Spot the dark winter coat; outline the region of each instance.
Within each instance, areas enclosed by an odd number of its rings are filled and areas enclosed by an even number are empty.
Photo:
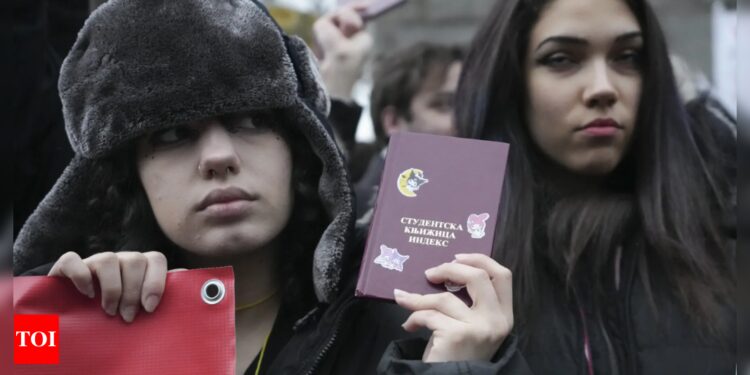
[[[53,188],[24,225],[14,245],[14,274],[45,274],[52,263],[66,251],[79,250],[82,257],[87,256],[86,239],[103,214],[88,204],[92,196],[104,196],[112,182],[95,166],[100,159],[112,156],[139,137],[150,132],[224,114],[272,110],[282,114],[283,126],[293,126],[307,141],[323,166],[317,188],[320,200],[329,220],[316,247],[305,253],[313,267],[302,272],[310,279],[300,281],[313,286],[312,303],[291,309],[291,303],[284,302],[269,344],[273,349],[263,361],[263,374],[356,374],[373,373],[385,347],[392,339],[406,336],[400,326],[407,317],[407,313],[395,305],[354,298],[353,283],[363,247],[354,245],[354,207],[352,191],[344,162],[325,117],[329,107],[328,97],[320,82],[314,62],[301,39],[285,35],[259,3],[247,0],[164,0],[111,0],[99,7],[86,22],[62,67],[59,84],[66,128],[75,156]]]
[[[702,337],[672,293],[664,289],[654,289],[658,314],[656,319],[647,296],[644,284],[644,268],[637,263],[638,252],[646,251],[642,241],[635,240],[622,252],[622,259],[618,267],[613,263],[609,282],[605,282],[608,299],[595,304],[590,296],[592,283],[580,282],[573,293],[565,293],[565,280],[549,267],[544,270],[540,311],[536,324],[525,332],[519,332],[520,338],[511,337],[512,344],[505,343],[494,364],[474,365],[458,363],[432,365],[416,361],[421,356],[425,343],[424,339],[410,339],[399,341],[388,348],[380,368],[403,374],[426,373],[428,369],[434,374],[581,375],[603,374],[612,375],[727,375],[734,374],[736,359],[734,339],[721,340]],[[663,272],[651,265],[651,285],[666,285]],[[736,327],[736,315],[732,306],[726,306],[724,317],[728,327]],[[590,363],[585,350],[587,341],[590,349]],[[736,331],[730,328],[731,336]]]

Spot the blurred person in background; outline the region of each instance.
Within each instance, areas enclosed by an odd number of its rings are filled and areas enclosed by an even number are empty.
[[[376,64],[370,102],[370,112],[376,137],[375,148],[361,174],[356,172],[357,217],[361,217],[372,208],[383,169],[388,139],[391,135],[403,131],[407,131],[440,135],[455,135],[454,112],[454,101],[464,55],[463,48],[422,42],[389,53]],[[321,69],[323,78],[334,99],[332,109],[331,120],[340,132],[350,132],[352,139],[362,110],[351,98],[351,89],[362,73],[364,56],[372,42],[360,13],[367,4],[357,3],[343,6],[318,20],[315,25],[315,34],[322,51]],[[355,150],[353,154],[359,156]]]

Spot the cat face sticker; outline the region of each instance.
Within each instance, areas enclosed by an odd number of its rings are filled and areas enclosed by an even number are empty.
[[[398,176],[397,183],[397,187],[399,192],[403,195],[407,197],[417,197],[416,191],[418,191],[420,187],[430,181],[424,177],[424,173],[421,169],[411,168],[404,171]]]
[[[485,235],[486,222],[490,215],[487,213],[480,214],[470,214],[467,220],[467,231],[471,234],[471,238],[480,239],[484,237]]]
[[[382,244],[380,247],[381,254],[374,259],[374,263],[378,264],[387,269],[402,272],[404,263],[409,259],[409,255],[403,255],[398,252],[398,249],[388,247]]]

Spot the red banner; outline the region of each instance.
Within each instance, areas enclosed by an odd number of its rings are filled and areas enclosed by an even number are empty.
[[[202,269],[168,273],[164,296],[154,313],[140,312],[133,323],[126,323],[118,316],[110,317],[100,307],[100,294],[97,289],[97,298],[91,299],[77,291],[70,280],[58,277],[35,276],[13,278],[13,303],[16,323],[23,321],[22,326],[16,326],[14,355],[16,359],[20,350],[49,352],[53,349],[59,356],[57,364],[21,364],[17,360],[14,366],[14,374],[112,374],[233,374],[235,367],[234,279],[231,267]],[[57,316],[59,325],[56,332],[48,317],[41,326],[36,327],[39,315],[46,316]],[[45,358],[33,355],[23,363],[41,363]]]

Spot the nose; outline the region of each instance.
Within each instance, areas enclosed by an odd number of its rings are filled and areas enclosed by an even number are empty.
[[[612,74],[606,61],[595,61],[591,68],[591,75],[588,84],[584,90],[583,99],[587,107],[595,109],[605,109],[613,106],[618,101],[618,94],[611,75]]]
[[[200,157],[198,167],[198,171],[201,177],[208,179],[218,178],[223,179],[235,174],[239,173],[240,163],[231,135],[227,131],[218,121],[212,120],[201,133],[198,143],[198,150]]]

